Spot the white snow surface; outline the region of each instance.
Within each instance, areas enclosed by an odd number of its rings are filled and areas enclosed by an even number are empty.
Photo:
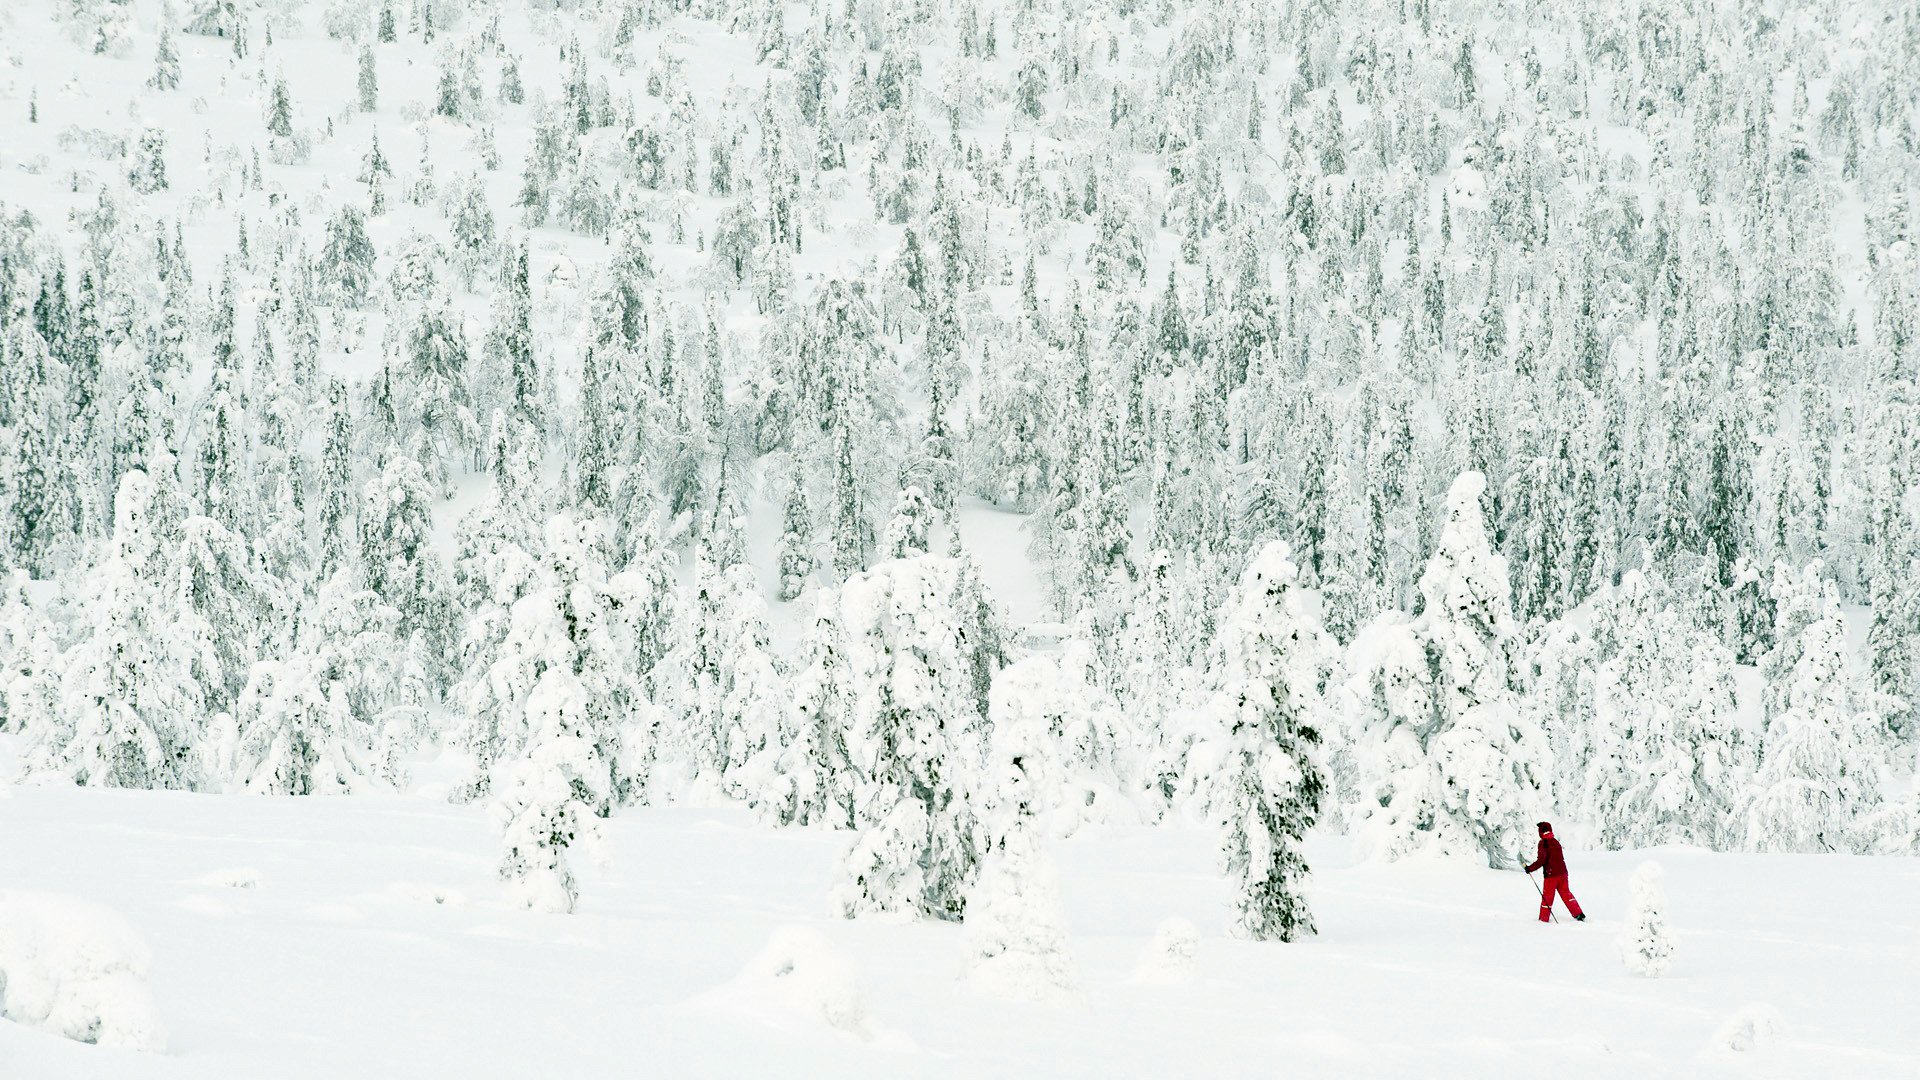
[[[1309,840],[1317,937],[1285,946],[1228,939],[1230,900],[1208,829],[1092,826],[1053,846],[1079,995],[1071,1004],[1036,1006],[983,998],[967,990],[961,926],[833,919],[825,899],[847,833],[765,829],[743,811],[634,809],[607,821],[608,866],[585,868],[579,913],[558,917],[519,910],[494,877],[492,833],[481,809],[392,794],[333,800],[17,787],[0,804],[7,884],[113,908],[151,948],[151,992],[169,1037],[164,1054],[86,1045],[0,1021],[0,1074],[12,1080],[175,1077],[876,1076],[1519,1076],[1551,1063],[1560,1076],[1912,1076],[1920,1066],[1910,993],[1920,941],[1913,913],[1920,863],[1910,859],[1729,854],[1662,848],[1671,923],[1688,945],[1661,980],[1628,975],[1616,953],[1632,870],[1647,854],[1569,852],[1573,888],[1591,917],[1583,924],[1538,925],[1534,895],[1521,874],[1429,859],[1352,864],[1339,837]],[[1138,982],[1134,969],[1170,917],[1199,928],[1191,978],[1174,986]],[[255,888],[231,888],[234,866],[247,867]]]

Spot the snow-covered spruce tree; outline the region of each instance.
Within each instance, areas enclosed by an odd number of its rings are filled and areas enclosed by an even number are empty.
[[[179,543],[167,563],[171,575],[170,592],[179,606],[177,621],[211,646],[194,669],[210,713],[233,712],[255,661],[288,638],[298,596],[288,583],[266,571],[249,540],[208,517],[194,516],[181,523]]]
[[[1055,873],[1044,848],[1045,816],[1060,797],[1062,781],[1057,769],[1058,736],[1049,723],[1057,680],[1053,664],[1045,658],[1030,658],[1007,667],[994,685],[989,744],[983,776],[981,822],[984,845],[979,874],[969,893],[966,922],[969,984],[979,993],[1025,1001],[1056,1001],[1071,996],[1075,981],[1066,948]]]
[[[401,779],[399,756],[419,749],[426,732],[426,706],[432,701],[430,675],[410,652],[398,646],[399,612],[356,581],[351,572],[342,570],[320,583],[301,611],[296,632],[315,676],[330,697],[344,700],[349,719],[348,733],[357,750],[371,747],[370,764],[380,779],[397,782]]]
[[[451,236],[450,257],[461,285],[470,289],[476,276],[489,268],[490,261],[496,253],[495,223],[484,184],[479,178],[469,177],[452,192],[453,211],[450,216]]]
[[[164,9],[154,56],[154,70],[146,85],[150,89],[164,92],[178,88],[181,76],[180,59],[174,41],[170,7]]]
[[[503,852],[499,872],[515,899],[530,909],[555,913],[572,913],[578,901],[578,888],[571,861],[574,848],[596,846],[600,840],[599,821],[614,796],[608,786],[611,764],[601,756],[592,692],[565,662],[543,666],[526,698],[527,750],[509,769],[492,812],[503,831]]]
[[[1648,861],[1639,865],[1631,876],[1629,909],[1624,929],[1619,941],[1623,961],[1631,973],[1646,977],[1659,977],[1671,966],[1675,947],[1673,935],[1667,920],[1663,870],[1659,863]]]
[[[287,658],[257,662],[239,700],[237,718],[240,741],[235,757],[234,783],[249,792],[284,795],[347,794],[368,788],[378,768],[373,758],[371,733],[361,728],[343,693],[330,692],[305,650],[296,650]]]
[[[791,483],[784,505],[782,534],[776,546],[780,578],[776,596],[782,602],[793,601],[805,592],[814,571],[814,525],[805,492],[805,484]]]
[[[1732,652],[1676,608],[1664,582],[1633,570],[1595,606],[1595,618],[1610,621],[1612,656],[1600,662],[1594,674],[1591,709],[1583,711],[1593,733],[1581,741],[1588,754],[1576,767],[1583,782],[1579,818],[1598,830],[1600,844],[1609,848],[1647,847],[1665,843],[1689,843],[1723,850],[1737,843],[1740,826],[1734,815],[1749,772],[1747,739],[1737,724]]]
[[[640,607],[625,594],[627,580],[607,576],[597,522],[562,513],[549,520],[534,578],[510,609],[508,626],[484,675],[463,684],[462,704],[470,711],[466,741],[479,769],[497,773],[498,763],[536,754],[544,723],[554,724],[559,735],[587,740],[590,754],[584,758],[566,747],[549,752],[575,769],[590,761],[596,773],[578,778],[592,813],[606,817],[615,805],[635,797],[640,780],[633,762],[644,755],[644,746],[633,747],[637,757],[628,758],[629,740],[644,742],[651,718],[636,662],[631,614]],[[469,791],[498,790],[499,776],[476,776]]]
[[[1879,575],[1880,583],[1871,599],[1872,618],[1866,644],[1875,687],[1889,698],[1891,725],[1902,735],[1920,731],[1920,560],[1910,557],[1891,559],[1890,571]]]
[[[1128,597],[1124,626],[1117,639],[1113,681],[1115,698],[1132,719],[1138,738],[1139,786],[1159,814],[1187,789],[1184,766],[1188,751],[1200,732],[1188,720],[1201,711],[1196,704],[1201,701],[1200,678],[1193,661],[1196,651],[1175,603],[1181,570],[1169,552],[1159,549],[1146,558],[1142,573]]]
[[[1772,651],[1765,662],[1765,725],[1745,815],[1746,845],[1756,851],[1817,852],[1848,851],[1860,846],[1855,825],[1883,803],[1887,760],[1882,699],[1865,678],[1847,644],[1847,630],[1833,586],[1816,563],[1798,576],[1779,568],[1773,593],[1778,614]]]
[[[1018,509],[1027,509],[1048,490],[1050,464],[1045,455],[1051,407],[1046,394],[1045,362],[1040,345],[1023,335],[1008,352],[983,362],[986,370],[978,417],[968,426],[970,467],[975,493]]]
[[[142,134],[134,150],[128,176],[129,185],[135,190],[143,194],[153,194],[168,188],[166,157],[167,146],[164,132],[157,128],[148,128]]]
[[[1418,582],[1423,606],[1417,614],[1419,633],[1435,678],[1432,690],[1438,726],[1426,743],[1440,765],[1449,811],[1468,826],[1492,866],[1504,866],[1532,835],[1531,822],[1550,777],[1550,752],[1545,735],[1519,715],[1508,681],[1508,651],[1515,629],[1509,607],[1506,561],[1494,552],[1485,532],[1480,496],[1485,485],[1481,474],[1469,472],[1457,479],[1448,493],[1436,551]]]
[[[1060,830],[1070,829],[1075,823],[1063,819],[1068,806],[1079,821],[1130,824],[1151,822],[1160,815],[1159,797],[1149,792],[1150,747],[1141,718],[1128,715],[1109,688],[1114,677],[1102,664],[1089,617],[1081,618],[1074,636],[1063,642],[1058,664],[1057,690],[1061,706],[1056,733],[1061,742],[1060,759],[1065,780]]]
[[[378,110],[378,75],[375,54],[370,44],[362,46],[358,59],[356,86],[357,104],[360,112],[369,113]]]
[[[836,621],[838,593],[825,590],[815,595],[816,610],[802,647],[802,658],[790,681],[791,717],[788,722],[789,741],[782,748],[777,770],[787,785],[787,799],[776,814],[780,823],[850,828],[855,824],[855,794],[857,778],[849,758],[847,740],[855,703],[842,632]]]
[[[1421,849],[1459,856],[1476,851],[1494,867],[1507,867],[1522,848],[1550,779],[1550,755],[1544,734],[1519,712],[1508,684],[1508,649],[1515,631],[1508,598],[1507,567],[1487,539],[1480,501],[1485,478],[1468,471],[1450,489],[1436,549],[1419,581],[1422,609],[1411,619],[1389,612],[1360,634],[1347,660],[1353,675],[1346,693],[1360,795],[1355,826],[1370,834],[1375,852],[1389,860]]]
[[[752,567],[737,563],[722,573],[725,605],[721,613],[718,719],[724,746],[723,778],[726,789],[765,817],[778,822],[795,802],[791,779],[783,770],[783,749],[792,742],[790,697],[783,670],[772,647],[766,621],[766,605]]]
[[[1118,704],[1103,683],[1093,645],[1082,636],[1065,640],[1058,660],[1045,656],[1027,657],[995,675],[991,685],[989,717],[995,730],[1003,722],[1046,731],[1050,740],[1049,780],[1057,787],[1042,800],[1043,832],[1068,837],[1086,823],[1138,824],[1158,817],[1158,799],[1143,790],[1141,755]]]
[[[484,376],[492,385],[471,387],[469,394],[476,403],[492,402],[495,409],[504,408],[510,417],[530,423],[537,432],[546,432],[552,410],[548,389],[535,352],[532,324],[532,303],[528,243],[524,235],[510,238],[501,245],[503,257],[493,301],[491,322],[481,350],[482,361],[475,369],[475,381]]]
[[[37,732],[29,763],[32,772],[63,777],[86,786],[191,789],[201,786],[205,692],[194,673],[197,665],[210,665],[211,646],[200,633],[177,622],[177,608],[163,586],[164,561],[158,551],[151,518],[153,485],[145,473],[135,470],[122,477],[116,498],[114,530],[105,560],[89,573],[74,645],[59,659],[63,672],[57,710]]]
[[[921,490],[914,485],[901,490],[883,540],[886,557],[894,559],[908,558],[929,552],[929,535],[932,523],[932,507]]]
[[[60,655],[55,626],[35,606],[27,594],[28,575],[22,570],[10,570],[0,580],[0,732],[38,735],[37,729],[48,723],[59,703]]]
[[[267,130],[273,135],[282,139],[291,138],[294,133],[291,97],[285,78],[281,76],[274,79],[270,89],[266,120]]]
[[[1214,649],[1222,688],[1212,705],[1222,737],[1213,806],[1220,819],[1227,872],[1235,883],[1235,933],[1256,941],[1288,941],[1314,933],[1314,923],[1302,890],[1309,872],[1300,845],[1320,814],[1325,789],[1317,749],[1328,716],[1322,692],[1329,675],[1330,648],[1308,597],[1298,587],[1298,574],[1286,542],[1272,541],[1256,554],[1223,609]]]
[[[367,483],[362,495],[359,517],[359,567],[365,584],[400,613],[401,647],[413,653],[438,683],[445,678],[453,643],[454,617],[451,588],[442,563],[429,545],[432,506],[437,501],[424,469],[415,457],[392,448],[381,474]]]
[[[850,578],[838,593],[837,620],[844,633],[849,682],[853,689],[853,719],[845,735],[855,777],[855,826],[862,831],[843,861],[833,901],[841,914],[958,919],[964,915],[966,894],[976,873],[981,841],[971,799],[979,784],[984,719],[971,689],[976,642],[962,632],[964,614],[953,609],[953,598],[964,567],[958,559],[927,555],[887,562]]]

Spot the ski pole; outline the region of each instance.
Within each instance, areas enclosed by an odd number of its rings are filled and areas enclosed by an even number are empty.
[[[1550,920],[1557,925],[1557,914],[1553,912],[1549,902],[1545,898],[1544,893],[1539,883],[1532,878],[1531,870],[1527,872],[1530,883],[1536,884],[1536,892],[1542,902],[1543,907],[1549,911]]]

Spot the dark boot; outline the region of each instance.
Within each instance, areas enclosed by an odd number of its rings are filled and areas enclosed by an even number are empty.
[[[1584,922],[1586,918],[1584,914],[1576,914],[1574,917],[1577,922]]]

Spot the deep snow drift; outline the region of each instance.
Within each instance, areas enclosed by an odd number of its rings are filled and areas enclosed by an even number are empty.
[[[0,1021],[0,1073],[11,1078],[277,1076],[1063,1076],[1522,1075],[1551,1065],[1561,1076],[1896,1076],[1920,1069],[1910,992],[1920,941],[1913,914],[1920,864],[1907,859],[1660,852],[1677,952],[1664,978],[1637,978],[1622,965],[1617,945],[1640,852],[1569,853],[1574,888],[1590,920],[1540,927],[1524,876],[1451,863],[1349,864],[1338,837],[1309,843],[1319,937],[1283,946],[1229,940],[1230,897],[1211,832],[1197,828],[1098,829],[1054,843],[1079,996],[1068,1003],[1034,1007],[978,997],[967,987],[961,926],[832,919],[827,900],[837,856],[850,834],[759,828],[743,812],[636,809],[607,822],[607,866],[583,866],[581,912],[571,917],[533,915],[513,907],[493,875],[494,836],[481,811],[418,798],[278,799],[28,788],[0,795],[7,887],[63,894],[118,911],[151,947],[150,985],[168,1048],[158,1055],[89,1046]],[[1169,916],[1189,919],[1200,931],[1191,977],[1136,978],[1142,957]]]

